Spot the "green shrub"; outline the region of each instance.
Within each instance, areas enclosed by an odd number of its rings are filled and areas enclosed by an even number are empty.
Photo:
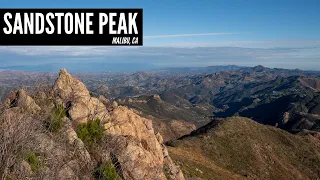
[[[94,170],[93,174],[95,179],[98,180],[118,180],[122,179],[118,176],[116,169],[112,163],[110,162],[106,163],[102,163],[97,167]]]
[[[63,105],[59,104],[53,108],[48,124],[48,127],[51,132],[56,132],[60,130],[63,126],[63,119],[66,115],[66,112]]]
[[[79,125],[77,131],[78,137],[87,145],[91,145],[97,143],[99,143],[103,138],[105,134],[104,133],[104,128],[102,125],[99,118],[94,121],[91,121],[91,120],[86,123],[82,124]]]
[[[38,172],[41,170],[42,166],[41,161],[36,154],[32,152],[28,152],[27,154],[26,152],[25,160],[30,166],[32,171],[37,173]]]

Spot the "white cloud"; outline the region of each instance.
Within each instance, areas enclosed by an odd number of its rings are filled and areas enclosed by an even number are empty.
[[[182,41],[180,42],[178,41],[170,43],[149,42],[147,41],[144,42],[145,46],[160,47],[235,47],[256,48],[278,48],[280,47],[287,48],[316,47],[320,47],[320,40],[286,40],[288,41],[282,40],[276,40],[272,41],[224,41],[220,42],[216,41],[208,42],[188,42]]]
[[[183,37],[187,37],[202,36],[210,36],[225,35],[229,35],[238,34],[236,33],[230,33],[222,32],[220,33],[207,33],[191,34],[181,34],[165,35],[160,35],[148,36],[144,36],[144,39],[148,39],[163,38],[170,38]]]
[[[67,46],[25,47],[0,47],[0,58],[1,66],[9,66],[13,64],[17,65],[24,64],[35,64],[53,62],[82,62],[88,62],[99,61],[105,63],[133,63],[150,64],[160,66],[206,66],[213,65],[230,64],[251,66],[260,64],[275,67],[313,69],[320,70],[320,41],[295,41],[295,43],[290,43],[290,41],[285,41],[278,43],[269,41],[267,42],[242,42],[242,44],[256,44],[283,45],[277,48],[260,48],[228,47],[183,47],[179,46],[155,47],[148,46],[140,47],[113,47],[91,46],[85,46],[71,47]],[[289,43],[294,47],[287,47]]]

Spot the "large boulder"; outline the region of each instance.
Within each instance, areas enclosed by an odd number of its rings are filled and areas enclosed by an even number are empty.
[[[77,123],[85,123],[89,120],[93,120],[98,118],[101,120],[107,119],[107,111],[105,105],[95,97],[91,97],[90,93],[82,82],[77,79],[73,77],[64,69],[59,71],[59,76],[55,83],[53,87],[53,91],[55,95],[66,107],[69,115],[71,119]]]

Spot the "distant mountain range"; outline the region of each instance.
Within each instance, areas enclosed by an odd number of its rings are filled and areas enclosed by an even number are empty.
[[[198,127],[210,121],[211,117],[229,117],[235,115],[245,116],[253,119],[261,123],[280,127],[291,132],[299,132],[304,129],[312,131],[318,131],[320,127],[317,114],[320,114],[319,96],[320,84],[320,72],[312,71],[304,71],[296,69],[292,70],[284,69],[272,69],[261,66],[249,67],[242,67],[231,65],[226,66],[217,66],[186,68],[166,68],[129,73],[98,72],[94,73],[73,73],[73,75],[83,81],[87,86],[93,95],[97,96],[101,94],[110,99],[116,99],[123,104],[141,111],[147,115],[151,115],[158,119],[181,120],[192,123]],[[0,92],[3,100],[11,90],[23,87],[31,87],[38,82],[43,82],[52,83],[57,75],[55,73],[12,71],[2,71],[0,74]],[[159,100],[153,100],[152,95],[159,95]],[[142,99],[148,103],[141,103]],[[305,117],[309,117],[306,121]]]
[[[71,62],[63,62],[59,63],[54,63],[35,65],[28,65],[6,66],[0,67],[0,70],[4,71],[5,70],[30,71],[45,72],[57,72],[62,68],[66,68],[70,70],[70,72],[127,72],[146,71],[155,72],[159,74],[164,73],[162,74],[169,73],[207,73],[221,71],[233,71],[238,70],[245,67],[233,65],[218,66],[198,67],[185,67],[159,68],[156,66],[146,64],[134,63],[129,62],[124,64],[122,63],[115,63],[93,62],[79,62],[75,63]]]

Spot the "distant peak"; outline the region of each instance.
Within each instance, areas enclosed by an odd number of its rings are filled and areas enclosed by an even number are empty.
[[[258,66],[254,66],[254,68],[260,69],[264,69],[267,68],[261,65],[256,65]]]
[[[268,70],[268,68],[261,65],[259,65],[254,67],[253,66],[253,71],[260,72],[264,72],[264,71]]]

